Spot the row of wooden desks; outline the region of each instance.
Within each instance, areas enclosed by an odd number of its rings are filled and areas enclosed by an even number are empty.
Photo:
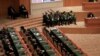
[[[70,56],[84,56],[84,53],[73,44],[68,38],[61,33],[58,29],[54,28],[49,28],[49,31],[48,28],[45,28],[45,29],[49,35],[52,40],[53,44],[56,46],[57,44],[57,49],[59,49],[60,53],[61,51],[62,56],[67,56],[65,55]]]
[[[14,29],[15,28],[10,27],[7,29],[9,36],[9,38],[12,40],[10,40],[14,47],[13,47],[15,52],[15,56],[27,56],[25,52],[25,50],[22,45],[18,38],[18,37]]]
[[[31,36],[32,34],[32,37],[36,39],[36,40],[39,45],[39,46],[43,52],[43,56],[56,56],[55,52],[53,50],[43,38],[42,36],[36,28],[31,28],[29,29]],[[40,54],[40,56],[41,56],[41,55]]]

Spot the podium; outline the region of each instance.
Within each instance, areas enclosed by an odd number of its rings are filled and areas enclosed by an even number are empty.
[[[82,9],[86,11],[100,11],[100,2],[86,2],[82,3]]]
[[[100,27],[100,17],[97,17],[93,18],[85,18],[85,26],[88,27]]]

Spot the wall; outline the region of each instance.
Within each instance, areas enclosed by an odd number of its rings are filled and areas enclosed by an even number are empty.
[[[61,29],[61,27],[58,29],[64,33],[73,34],[100,34],[100,28],[99,27],[95,28],[89,28],[91,27],[87,28],[88,27],[80,28],[69,28],[65,27],[67,28],[62,27]]]
[[[32,10],[37,9],[42,9],[54,7],[63,7],[63,1],[56,1],[58,2],[53,2],[41,3],[33,3],[31,4],[31,8]]]
[[[11,4],[18,12],[18,9],[19,5],[24,4],[28,11],[29,13],[30,11],[30,4],[31,4],[31,9],[38,9],[42,8],[55,7],[59,7],[63,6],[63,1],[61,2],[57,2],[47,3],[33,4],[30,3],[30,1],[31,0],[1,0],[0,3],[0,18],[3,17],[7,17],[7,9]]]
[[[32,3],[31,6],[31,13],[32,17],[41,17],[42,13],[43,13],[49,10],[50,9],[56,8],[54,9],[61,7],[63,7],[63,1],[56,1],[58,2],[53,2],[41,3]]]
[[[79,21],[84,21],[84,18],[86,18],[88,13],[90,12],[75,12],[75,14],[78,22]],[[100,17],[100,12],[96,11],[98,12],[93,11],[92,13],[97,17]]]
[[[7,9],[10,5],[14,7],[16,10],[18,8],[16,4],[18,4],[17,0],[1,0],[0,3],[0,17],[3,17],[7,15]]]
[[[87,2],[87,0],[63,0],[63,5],[66,6],[81,6],[83,2]]]
[[[31,5],[30,0],[19,0],[19,5],[24,4],[29,13],[30,13],[30,3]]]
[[[0,0],[0,18],[5,17],[7,17],[7,9],[9,6],[13,6],[18,12],[18,10],[20,4],[24,4],[29,12],[30,12],[30,0]]]

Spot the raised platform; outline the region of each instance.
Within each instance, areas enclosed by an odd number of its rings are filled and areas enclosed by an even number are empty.
[[[72,41],[82,50],[88,55],[86,56],[99,56],[100,54],[100,34],[64,34],[69,37],[68,38]]]
[[[84,2],[82,5],[83,10],[88,11],[100,11],[100,2]]]
[[[85,28],[87,27],[83,28],[69,28],[65,27],[67,28],[59,28],[63,33],[76,34],[100,34],[100,29],[99,31],[100,28]]]
[[[48,10],[51,9],[55,11],[59,10],[60,11],[62,12],[63,11],[69,12],[70,10],[74,11],[77,19],[77,21],[84,21],[84,17],[85,19],[87,17],[87,13],[90,11],[86,11],[82,10],[82,6],[73,6],[69,7],[54,7],[50,8],[38,9],[32,9],[31,14],[29,17],[29,19],[41,18],[40,17],[42,18],[42,13],[43,13]],[[7,18],[1,18],[0,23],[1,24],[2,24],[14,21],[15,23],[16,20],[12,20]],[[93,12],[95,16],[100,17],[100,11],[91,11]],[[25,20],[24,18],[18,18],[17,20]],[[26,17],[26,19],[27,19],[27,18]]]
[[[87,17],[87,13],[91,11],[85,11],[82,9],[82,6],[72,6],[70,7],[54,7],[48,8],[36,9],[30,9],[33,11],[31,13],[32,17],[42,17],[42,14],[47,11],[51,9],[55,11],[59,11],[58,10],[61,12],[65,11],[68,12],[72,10],[74,12],[75,12],[77,19],[77,21],[83,21],[85,17],[86,18]],[[92,11],[94,14],[94,15],[98,17],[99,15],[100,17],[100,11]]]

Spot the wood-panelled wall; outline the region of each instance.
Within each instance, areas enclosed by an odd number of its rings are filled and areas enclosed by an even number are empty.
[[[20,4],[24,4],[29,12],[30,12],[30,0],[0,0],[0,18],[5,17],[7,17],[7,9],[9,6],[13,6],[18,12],[18,10]]]
[[[77,21],[84,21],[85,18],[87,18],[87,14],[90,12],[75,12],[75,14]],[[96,11],[98,12],[95,11],[92,11],[92,12],[95,16],[96,17],[100,17],[100,12]]]
[[[66,6],[81,6],[83,2],[87,2],[89,0],[63,0],[63,5]]]
[[[13,6],[16,10],[17,8],[17,4],[18,4],[17,0],[1,0],[0,3],[0,17],[3,17],[7,15],[7,9],[9,6]],[[15,2],[16,2],[16,3],[15,4]]]
[[[100,34],[100,28],[99,27],[95,28],[97,27],[92,28],[90,27],[78,28],[71,28],[63,27],[59,27],[59,30],[62,31],[62,32],[68,34],[66,33],[71,34]]]

